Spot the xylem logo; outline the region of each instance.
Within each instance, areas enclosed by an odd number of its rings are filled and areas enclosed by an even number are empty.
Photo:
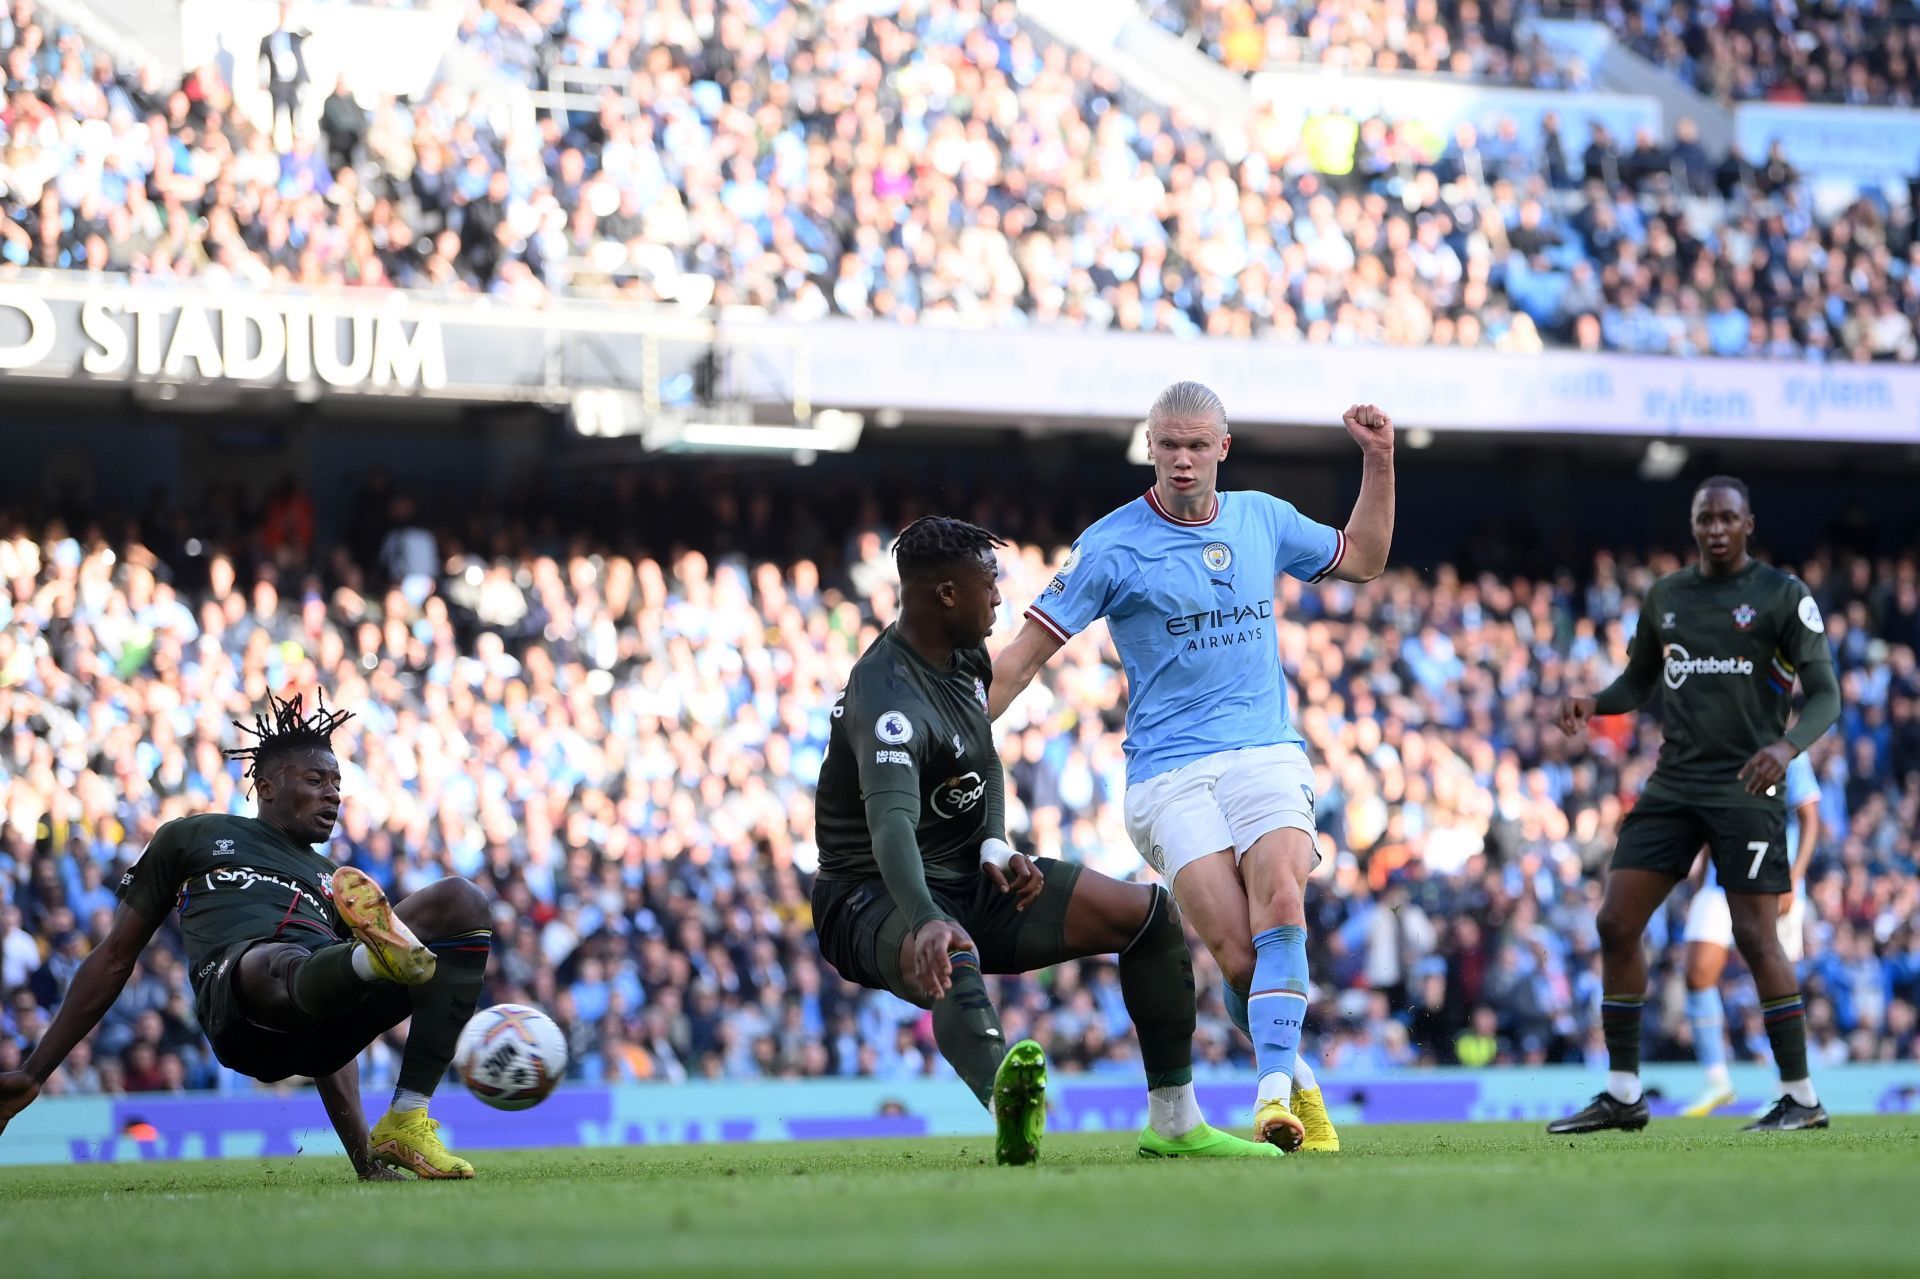
[[[1665,649],[1665,683],[1671,689],[1679,689],[1690,676],[1752,675],[1755,669],[1752,661],[1746,658],[1694,657],[1680,644],[1668,644]]]
[[[970,771],[963,775],[945,780],[935,789],[931,797],[931,804],[936,814],[943,818],[953,818],[974,808],[983,798],[986,785],[978,772]]]

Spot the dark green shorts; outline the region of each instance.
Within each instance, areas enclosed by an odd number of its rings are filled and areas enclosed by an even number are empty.
[[[351,1011],[295,1030],[276,1030],[248,1018],[234,984],[243,954],[267,940],[310,947],[304,939],[284,938],[243,940],[211,955],[196,973],[196,1012],[216,1058],[228,1068],[265,1083],[296,1076],[316,1078],[331,1074],[357,1058],[375,1039],[411,1014],[411,996],[407,988],[385,983],[371,984],[367,997]],[[320,945],[332,944],[316,937]]]
[[[963,890],[930,884],[935,903],[962,926],[978,947],[982,971],[991,974],[1024,973],[1046,968],[1069,958],[1064,939],[1067,906],[1081,869],[1078,864],[1038,857],[1033,862],[1045,878],[1045,888],[1025,912],[1015,910],[1013,894],[1000,892],[983,873]],[[887,990],[914,1003],[922,1003],[902,977],[899,960],[908,922],[879,878],[860,880],[816,880],[812,894],[813,921],[823,956],[845,979],[867,988]]]
[[[1701,806],[1644,794],[1622,823],[1611,864],[1613,869],[1641,869],[1680,878],[1687,876],[1701,847],[1709,847],[1719,885],[1729,892],[1776,894],[1791,890],[1791,855],[1786,845],[1786,816],[1784,807]]]

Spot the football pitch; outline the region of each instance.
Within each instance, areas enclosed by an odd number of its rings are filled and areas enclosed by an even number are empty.
[[[367,1277],[600,1274],[1053,1276],[1342,1274],[1427,1275],[1892,1275],[1915,1267],[1914,1205],[1920,1194],[1920,1117],[1841,1118],[1830,1132],[1742,1135],[1735,1120],[1659,1121],[1645,1133],[1554,1139],[1535,1124],[1351,1127],[1339,1156],[1227,1162],[1139,1161],[1126,1134],[1052,1136],[1036,1169],[996,1169],[983,1139],[472,1153],[481,1178],[469,1183],[357,1185],[342,1158],[0,1169],[0,1272],[10,1279],[44,1276]]]

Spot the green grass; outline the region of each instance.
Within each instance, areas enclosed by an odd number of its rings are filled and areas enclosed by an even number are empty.
[[[1288,1274],[1638,1276],[1913,1274],[1920,1181],[1920,1118],[1852,1118],[1826,1133],[1745,1136],[1733,1121],[1658,1122],[1644,1134],[1551,1139],[1536,1125],[1349,1128],[1340,1156],[1252,1162],[1141,1162],[1124,1135],[1050,1137],[1037,1169],[996,1169],[986,1139],[474,1154],[481,1178],[469,1183],[357,1185],[342,1160],[318,1159],[0,1169],[0,1273],[10,1279],[44,1276],[243,1276],[254,1279],[663,1273],[677,1275],[946,1275],[965,1279]]]

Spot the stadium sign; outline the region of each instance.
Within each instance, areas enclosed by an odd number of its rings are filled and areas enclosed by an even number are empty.
[[[90,298],[78,304],[51,302],[28,289],[0,290],[0,310],[11,314],[0,320],[0,370],[31,369],[72,350],[77,333],[79,371],[96,378],[304,383],[316,379],[337,391],[370,387],[403,392],[444,389],[448,381],[444,331],[435,316],[408,319],[404,299],[379,309],[335,307],[289,299],[234,298],[204,305],[168,296],[133,291]]]
[[[563,407],[582,388],[616,388],[643,396],[676,378],[684,381],[714,340],[714,325],[665,308],[564,303],[539,311],[478,297],[454,303],[408,292],[263,293],[201,286],[164,287],[60,272],[41,272],[0,283],[0,378],[66,389],[121,386],[217,386],[252,395],[297,394],[303,398],[375,396],[473,403],[531,402]]]
[[[809,387],[814,401],[854,410],[947,415],[970,420],[1136,423],[1164,385],[1182,376],[1201,378],[1221,394],[1236,425],[1330,425],[1359,397],[1395,407],[1407,425],[1441,430],[1920,444],[1920,366],[1771,360],[1693,359],[1555,351],[1529,356],[1480,350],[1322,346],[1266,340],[1199,340],[1159,334],[1093,334],[1069,330],[961,332],[832,321],[809,325],[768,325],[808,344]]]

